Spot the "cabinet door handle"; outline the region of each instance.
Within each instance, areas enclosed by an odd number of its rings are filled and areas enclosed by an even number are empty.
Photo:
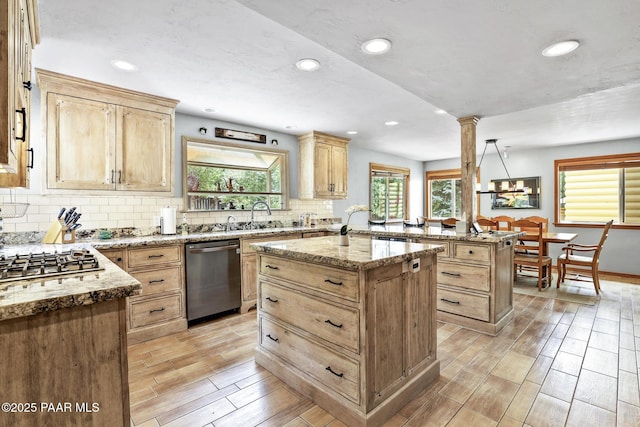
[[[27,150],[30,154],[30,160],[28,166],[27,164],[27,168],[32,169],[34,168],[34,149],[32,148],[27,149]]]
[[[115,184],[115,171],[116,170],[112,169],[111,174],[111,180],[110,180],[112,184]]]
[[[120,185],[122,182],[122,170],[119,170],[118,173],[119,173],[118,182]]]
[[[149,314],[151,314],[155,312],[161,312],[165,310],[164,306],[159,309],[154,309],[149,311]]]
[[[147,283],[151,284],[155,284],[164,282],[164,279],[158,279],[156,280],[151,280]]]
[[[344,284],[341,282],[335,282],[330,279],[325,279],[324,282],[328,283],[338,286],[340,286]]]
[[[443,271],[442,274],[445,275],[456,277],[461,277],[461,274],[459,273],[453,273],[445,271]]]
[[[460,302],[458,301],[454,301],[443,298],[439,299],[444,302],[450,303],[451,304],[460,305]]]
[[[272,337],[270,334],[268,334],[265,336],[275,342],[279,342],[279,339],[277,338]]]
[[[31,81],[25,81],[27,82],[23,82],[23,87],[28,90],[30,91],[32,90],[32,86]]]
[[[154,258],[160,258],[164,256],[164,254],[154,254],[152,255],[148,255],[148,257],[149,259]]]
[[[326,366],[328,367],[324,368],[333,374],[339,377],[343,377],[345,375],[342,373],[338,373],[333,370],[330,366]]]
[[[325,323],[327,323],[337,328],[342,328],[343,326],[343,324],[339,324],[339,325],[334,323],[329,319],[325,320]]]
[[[26,141],[27,125],[26,109],[23,106],[23,108],[15,110],[16,112],[17,113],[22,115],[22,135],[21,137],[15,136],[16,140],[22,141]]]
[[[279,270],[279,267],[270,265],[271,264],[267,264],[266,263],[265,268],[267,268],[275,270]]]
[[[272,299],[269,295],[269,297],[264,298],[269,301],[274,303],[278,303],[280,301],[276,299]]]

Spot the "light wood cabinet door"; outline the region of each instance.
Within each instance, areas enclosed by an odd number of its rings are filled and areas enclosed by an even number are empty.
[[[47,102],[47,138],[48,184],[49,188],[83,189],[88,190],[113,190],[115,177],[115,108],[112,104],[49,92]]]
[[[172,136],[171,116],[167,114],[128,107],[118,106],[117,137],[116,135],[117,147],[116,169],[118,176],[115,189],[150,191],[170,191],[170,178],[172,162],[171,149]]]
[[[257,298],[257,255],[254,253],[242,254],[242,268],[241,275],[242,291],[243,307],[245,304],[254,305]]]
[[[318,143],[315,148],[315,163],[314,161],[315,179],[314,192],[317,197],[330,197],[331,195],[332,174],[331,169],[331,145]]]
[[[332,186],[331,189],[332,197],[337,198],[347,198],[347,179],[348,169],[347,171],[348,157],[346,146],[339,146],[333,145],[331,151],[331,163],[330,167],[331,175],[331,182]]]
[[[347,146],[349,139],[314,131],[310,133],[299,136],[299,164],[300,168],[299,179],[299,197],[305,199],[313,198],[330,199],[344,199],[347,195],[348,167],[348,151]]]

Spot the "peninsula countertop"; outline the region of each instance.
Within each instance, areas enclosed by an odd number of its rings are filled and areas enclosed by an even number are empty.
[[[252,248],[261,253],[283,256],[300,261],[316,263],[357,270],[365,270],[395,263],[443,251],[443,246],[436,245],[373,239],[368,236],[350,236],[350,244],[346,246],[339,246],[339,239],[337,235],[306,239],[286,240],[251,244]]]
[[[90,272],[75,272],[67,275],[47,278],[17,279],[0,283],[0,321],[8,319],[23,317],[49,311],[77,306],[94,304],[118,298],[122,298],[139,294],[141,287],[140,282],[119,268],[96,250],[87,244],[33,244],[10,246],[0,249],[0,255],[9,256],[17,254],[61,252],[73,249],[89,249],[97,259],[99,264],[103,269]]]

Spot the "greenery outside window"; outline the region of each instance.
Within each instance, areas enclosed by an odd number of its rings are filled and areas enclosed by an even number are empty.
[[[370,163],[370,219],[375,220],[383,220],[391,222],[397,221],[401,221],[408,218],[408,189],[410,174],[410,169],[373,163]]]
[[[640,153],[555,160],[555,189],[556,223],[565,226],[578,225],[583,226],[598,225],[613,219],[614,225],[620,228],[633,228],[640,227]]]
[[[429,219],[443,219],[452,217],[461,218],[462,191],[461,182],[461,169],[449,169],[445,170],[429,171],[425,173],[426,191],[425,203],[426,205],[425,213]],[[477,179],[479,183],[479,173],[477,173]],[[478,211],[479,213],[479,203],[477,203]]]
[[[183,137],[183,189],[185,210],[192,211],[249,210],[256,201],[264,201],[274,210],[288,209],[288,152],[284,150],[269,149],[265,147],[257,148],[209,140]]]

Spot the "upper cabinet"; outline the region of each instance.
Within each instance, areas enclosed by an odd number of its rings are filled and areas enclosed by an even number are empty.
[[[0,101],[0,187],[29,187],[29,170],[33,165],[33,152],[30,148],[29,132],[31,93],[31,61],[33,47],[39,43],[39,38],[36,0],[10,0],[1,2],[0,32]]]
[[[37,69],[37,76],[42,95],[43,126],[47,148],[47,187],[53,189],[114,190],[173,192],[173,165],[175,108],[178,101],[123,89]]]
[[[328,199],[343,199],[347,198],[348,164],[348,143],[350,139],[314,131],[307,134],[299,136],[299,163],[300,167],[299,178],[299,197],[305,199],[313,198]]]

